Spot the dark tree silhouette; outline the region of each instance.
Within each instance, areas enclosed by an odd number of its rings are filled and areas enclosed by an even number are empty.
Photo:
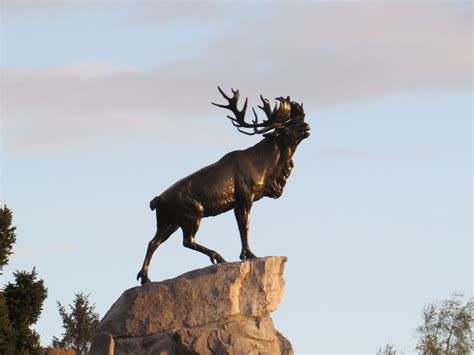
[[[0,292],[0,354],[6,355],[15,354],[34,354],[39,353],[40,347],[40,343],[39,334],[30,327],[36,323],[41,313],[43,303],[47,296],[47,290],[44,284],[43,280],[37,278],[37,273],[34,267],[31,272],[21,271],[16,271],[14,274],[15,281],[7,284]],[[9,257],[12,253],[12,249],[13,245],[16,241],[15,231],[16,227],[12,226],[13,220],[13,215],[11,210],[4,206],[0,211],[0,271],[9,261]]]
[[[12,253],[12,249],[13,245],[16,241],[16,236],[15,231],[16,227],[12,226],[12,221],[13,217],[12,212],[5,204],[4,208],[0,207],[0,275],[2,274],[3,268],[9,262],[9,257]]]
[[[16,337],[16,333],[10,322],[9,314],[4,295],[0,292],[0,354],[14,354],[15,352]]]
[[[68,313],[65,306],[58,302],[58,307],[63,323],[63,327],[65,331],[61,340],[54,336],[52,343],[53,347],[70,348],[74,349],[77,354],[86,354],[89,349],[93,335],[99,324],[99,314],[95,312],[95,305],[90,305],[88,298],[90,296],[80,292],[75,295],[74,304],[69,306],[71,313]]]
[[[39,352],[40,348],[40,339],[38,333],[29,327],[36,323],[41,313],[43,303],[47,296],[47,290],[42,279],[37,280],[37,273],[34,268],[31,272],[21,271],[14,272],[15,282],[9,283],[4,287],[3,292],[11,326],[16,336],[14,344],[15,349],[15,353],[26,353],[31,354]]]

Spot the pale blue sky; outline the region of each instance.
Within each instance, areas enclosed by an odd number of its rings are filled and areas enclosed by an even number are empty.
[[[220,98],[215,86],[238,88],[256,106],[259,92],[270,98],[284,94],[304,103],[313,135],[300,146],[295,157],[295,167],[281,200],[261,200],[252,207],[250,244],[257,255],[288,255],[286,295],[274,316],[277,328],[290,339],[297,353],[373,353],[389,341],[408,354],[415,349],[414,329],[420,324],[422,305],[460,290],[472,295],[472,144],[472,6],[471,2],[301,3],[199,2],[173,4],[169,2],[49,2],[2,1],[2,202],[13,208],[18,237],[10,265],[5,269],[2,284],[10,280],[13,270],[36,267],[50,291],[37,327],[45,346],[62,330],[55,302],[70,303],[76,291],[89,293],[102,317],[125,289],[138,285],[135,279],[156,223],[147,202],[177,180],[232,150],[255,144],[259,139],[240,135],[225,118],[225,112],[209,105]],[[156,282],[208,264],[208,257],[184,248],[179,231],[156,251],[149,274]],[[240,244],[233,213],[204,220],[196,239],[233,261],[238,259]]]

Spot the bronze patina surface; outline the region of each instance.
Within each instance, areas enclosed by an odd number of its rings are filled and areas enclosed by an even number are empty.
[[[258,143],[244,150],[233,151],[225,155],[218,161],[178,181],[150,202],[150,208],[156,211],[157,221],[157,231],[154,237],[149,243],[143,265],[137,276],[143,284],[150,281],[147,274],[151,258],[158,246],[165,241],[180,227],[183,232],[183,246],[196,250],[207,255],[213,263],[226,261],[219,253],[196,243],[195,236],[203,217],[214,216],[231,210],[235,213],[242,245],[240,256],[242,260],[256,257],[250,249],[248,240],[249,216],[252,204],[264,197],[279,198],[293,167],[292,157],[299,143],[309,136],[310,127],[304,120],[305,116],[303,105],[282,97],[275,99],[279,102],[272,108],[268,100],[260,96],[263,104],[259,107],[266,114],[266,120],[260,122],[253,108],[255,119],[251,122],[246,122],[245,117],[248,102],[247,98],[241,111],[237,108],[240,91],[232,89],[233,97],[228,96],[218,87],[223,97],[227,100],[227,104],[212,104],[231,111],[234,116],[227,116],[240,132],[250,135],[262,134],[264,138]]]

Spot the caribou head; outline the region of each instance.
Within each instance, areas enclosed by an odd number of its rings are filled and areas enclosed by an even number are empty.
[[[262,106],[257,106],[266,114],[266,120],[260,121],[254,108],[252,108],[254,118],[251,123],[245,121],[245,116],[248,103],[248,97],[245,101],[242,110],[238,109],[237,105],[240,95],[239,90],[232,90],[233,96],[231,97],[224,93],[220,87],[218,87],[219,92],[229,103],[225,105],[212,102],[213,105],[230,110],[236,117],[227,116],[235,127],[242,133],[249,135],[262,134],[267,137],[273,137],[282,135],[285,139],[292,143],[299,142],[309,136],[310,126],[304,121],[305,115],[303,105],[291,100],[289,96],[276,98],[274,108],[271,107],[269,100],[260,95]]]

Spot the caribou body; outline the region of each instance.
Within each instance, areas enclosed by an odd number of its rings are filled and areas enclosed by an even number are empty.
[[[228,101],[228,105],[214,104],[214,105],[231,110],[235,117],[227,116],[239,131],[246,134],[263,134],[264,139],[248,149],[229,152],[218,161],[178,181],[150,202],[150,208],[156,211],[157,221],[157,230],[155,236],[149,243],[143,265],[137,276],[143,284],[149,281],[148,270],[152,255],[159,245],[164,242],[180,227],[183,232],[183,246],[203,253],[210,257],[212,263],[226,261],[219,253],[196,243],[195,236],[203,217],[215,216],[233,209],[236,217],[242,245],[240,260],[256,257],[250,249],[248,240],[249,216],[252,204],[265,196],[273,198],[280,197],[293,166],[292,157],[299,143],[309,136],[309,125],[303,121],[305,116],[302,105],[282,97],[277,99],[280,103],[271,109],[269,101],[261,97],[264,106],[258,106],[267,114],[267,120],[259,123],[254,109],[255,118],[252,123],[245,121],[247,99],[241,111],[237,107],[239,90],[232,90],[233,96],[229,97],[219,88],[222,95]]]

